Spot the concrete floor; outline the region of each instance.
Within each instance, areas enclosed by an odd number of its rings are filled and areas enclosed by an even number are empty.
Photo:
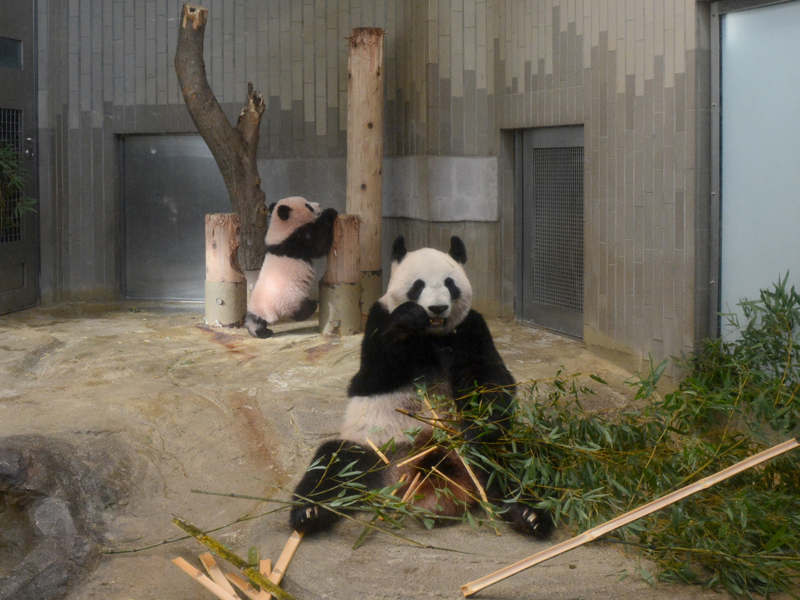
[[[104,551],[96,565],[69,588],[68,599],[140,600],[155,598],[178,600],[214,598],[169,562],[180,555],[196,565],[202,549],[191,540],[160,544],[181,534],[169,521],[178,515],[207,530],[250,516],[267,515],[222,529],[213,535],[242,555],[253,545],[275,562],[291,532],[281,504],[192,493],[201,490],[285,499],[320,441],[336,434],[346,403],[346,387],[358,364],[360,337],[331,338],[318,335],[315,321],[277,326],[278,335],[268,340],[251,339],[244,330],[213,329],[205,326],[200,305],[128,302],[111,304],[74,304],[28,310],[0,317],[0,442],[24,435],[79,462],[110,491],[102,502],[86,497],[94,518],[90,534]],[[331,532],[304,539],[284,579],[284,588],[299,599],[388,599],[461,598],[460,586],[546,548],[549,543],[532,541],[504,528],[499,536],[488,527],[475,529],[462,525],[430,531],[411,528],[401,533],[430,548],[420,548],[387,536],[374,535],[356,551],[350,550],[363,526],[344,521]],[[607,545],[595,544],[579,548],[489,588],[474,597],[500,599],[667,599],[720,598],[718,594],[680,586],[649,586],[635,575],[637,560]],[[566,373],[596,373],[610,383],[591,403],[593,409],[616,409],[629,403],[631,391],[623,382],[631,375],[590,353],[577,341],[511,322],[489,321],[501,355],[519,382],[552,377],[562,366]],[[569,537],[562,527],[553,542]]]

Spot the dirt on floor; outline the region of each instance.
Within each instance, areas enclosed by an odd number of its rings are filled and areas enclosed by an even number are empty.
[[[346,404],[346,386],[358,367],[360,336],[328,337],[318,334],[315,320],[277,326],[273,339],[251,339],[244,330],[206,327],[200,304],[129,303],[74,304],[32,309],[0,317],[0,598],[48,598],[123,600],[214,598],[171,563],[181,555],[195,565],[203,549],[192,540],[174,541],[182,535],[170,522],[177,515],[206,530],[222,527],[212,535],[243,556],[254,546],[275,562],[290,535],[284,504],[253,499],[228,498],[199,491],[286,500],[319,442],[336,435]],[[364,526],[346,520],[329,532],[303,539],[282,584],[297,600],[462,598],[461,586],[569,537],[562,527],[549,542],[532,541],[505,528],[454,526],[429,531],[411,527],[401,533],[420,545],[374,533],[358,550],[351,549]],[[638,561],[605,544],[593,544],[579,548],[484,590],[475,598],[560,599],[720,598],[694,588],[659,584],[654,589],[635,575]],[[566,373],[597,374],[608,382],[592,400],[591,410],[621,409],[631,401],[632,389],[624,383],[632,375],[588,352],[580,342],[510,321],[489,321],[500,353],[519,382],[552,378],[560,368]],[[45,543],[47,531],[66,540]]]

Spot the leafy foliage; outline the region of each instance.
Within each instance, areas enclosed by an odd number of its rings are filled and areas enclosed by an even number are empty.
[[[797,434],[800,415],[800,344],[800,294],[787,286],[788,274],[771,289],[761,291],[759,300],[741,302],[745,321],[735,341],[710,340],[684,364],[689,374],[676,391],[649,403],[645,409],[625,412],[610,420],[584,411],[579,399],[591,392],[558,379],[544,395],[534,386],[522,404],[510,436],[512,450],[524,443],[524,452],[497,453],[497,472],[512,481],[520,492],[535,495],[576,533],[592,527],[715,472]],[[615,532],[612,539],[637,548],[660,567],[660,579],[723,588],[737,596],[750,597],[782,591],[797,597],[796,585],[800,575],[800,458],[795,451],[743,473]],[[650,367],[650,373],[635,382],[639,398],[649,398],[667,362]]]
[[[709,340],[683,365],[689,374],[676,390],[659,399],[654,392],[667,363],[649,364],[649,372],[629,382],[636,387],[636,399],[645,406],[609,416],[588,412],[581,403],[594,391],[559,372],[554,379],[528,384],[515,413],[506,419],[507,436],[485,435],[497,426],[476,392],[465,409],[478,430],[468,444],[458,430],[459,415],[446,415],[437,398],[420,393],[433,410],[416,416],[422,421],[436,424],[433,441],[458,453],[475,470],[488,474],[517,500],[548,509],[576,534],[732,465],[776,443],[797,435],[800,418],[800,343],[800,295],[787,285],[788,275],[756,300],[741,302],[745,321],[735,341]],[[615,531],[606,539],[639,551],[660,568],[656,576],[640,565],[639,574],[648,581],[677,581],[724,589],[738,597],[768,596],[781,591],[800,599],[796,589],[800,571],[800,459],[796,450],[745,472]],[[366,508],[375,517],[356,543],[357,547],[380,522],[399,529],[407,516],[430,528],[437,517],[399,500],[396,493],[399,486],[369,491],[358,481],[360,473],[353,471],[331,509]],[[473,524],[495,519],[499,510],[477,499],[486,510],[486,518],[468,511],[463,518]],[[599,377],[590,376],[599,385],[607,384]]]

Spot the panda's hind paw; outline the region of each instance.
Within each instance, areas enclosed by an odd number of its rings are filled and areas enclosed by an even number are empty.
[[[555,527],[552,517],[548,511],[536,508],[520,503],[515,503],[509,508],[508,515],[512,525],[516,530],[531,536],[541,539],[548,537]]]
[[[274,333],[268,326],[267,321],[256,315],[250,312],[247,312],[244,320],[245,327],[251,336],[261,339],[265,339],[271,337]]]

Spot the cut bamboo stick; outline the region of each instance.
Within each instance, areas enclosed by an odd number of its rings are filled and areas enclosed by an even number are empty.
[[[303,537],[302,533],[295,531],[290,537],[268,578],[271,583],[278,585],[281,581],[285,572]]]
[[[257,588],[243,578],[236,574],[232,573],[225,574],[229,580],[251,600],[268,600],[272,597],[269,593]]]
[[[382,460],[385,464],[389,464],[390,461],[388,459],[372,441],[368,438],[366,438],[366,440],[368,444],[376,453]]]
[[[434,445],[423,451],[408,457],[408,458],[400,462],[395,465],[396,467],[400,467],[405,465],[416,460],[425,456],[430,453],[439,448],[440,447]]]
[[[180,557],[173,559],[173,563],[217,597],[221,600],[239,600],[235,593],[231,594],[199,570],[188,563],[185,559]]]
[[[401,500],[403,503],[407,502],[410,497],[415,493],[418,486],[418,482],[421,475],[418,471],[410,484]]]
[[[179,518],[173,518],[172,523],[193,537],[200,543],[237,568],[254,583],[263,589],[267,590],[279,600],[295,600],[293,596],[284,591],[269,579],[262,576],[258,569],[250,565],[246,561],[187,521]]]
[[[268,558],[260,560],[259,566],[259,570],[261,574],[265,577],[269,578],[270,574],[271,574],[272,570],[271,560]]]
[[[460,587],[465,597],[470,596],[487,587],[527,569],[593,540],[695,493],[708,488],[730,477],[799,446],[797,439],[792,439],[746,459],[734,465],[624,514],[564,542],[555,545],[530,557]]]
[[[236,596],[236,592],[227,579],[215,561],[211,552],[200,554],[199,559],[201,563],[206,570],[211,579],[231,595]]]

